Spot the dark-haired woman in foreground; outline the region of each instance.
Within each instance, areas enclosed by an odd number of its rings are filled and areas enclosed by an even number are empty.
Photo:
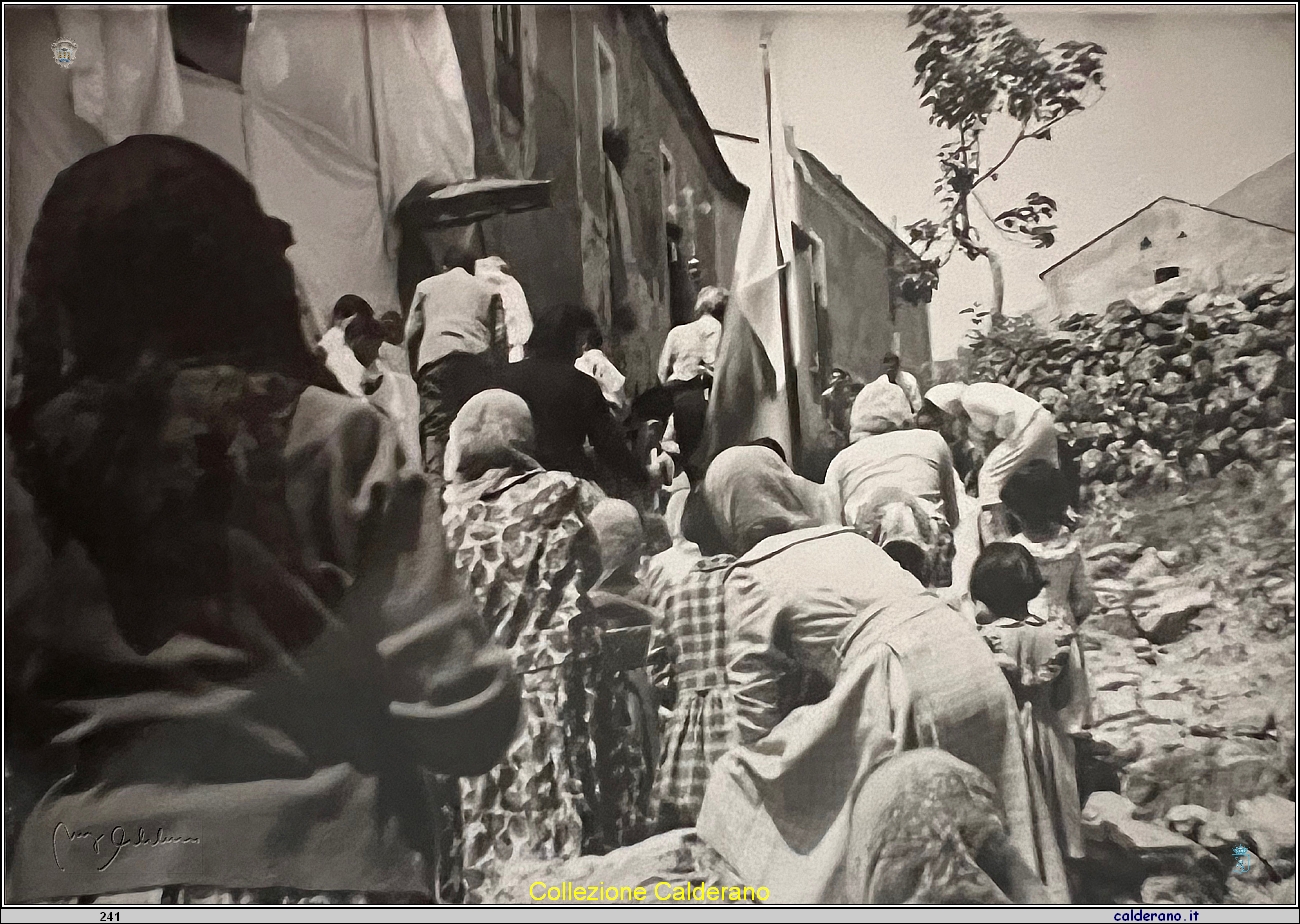
[[[18,477],[31,496],[52,558],[45,595],[8,624],[11,744],[44,766],[62,761],[72,772],[50,785],[15,839],[9,897],[14,900],[279,903],[429,901],[436,890],[430,819],[421,773],[478,774],[492,766],[516,728],[519,695],[505,655],[486,645],[480,621],[451,579],[441,531],[439,501],[422,475],[405,468],[394,429],[365,399],[345,395],[304,342],[288,248],[289,226],[264,214],[251,187],[229,164],[199,146],[171,137],[137,136],[85,158],[58,176],[43,206],[28,253],[18,329],[21,398],[8,421]]]

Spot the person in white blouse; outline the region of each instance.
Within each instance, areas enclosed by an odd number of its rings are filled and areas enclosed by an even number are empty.
[[[851,415],[850,445],[833,458],[824,482],[830,502],[841,522],[878,541],[881,511],[900,496],[926,520],[920,526],[921,549],[926,558],[925,584],[941,588],[951,584],[951,563],[955,550],[953,531],[960,518],[951,452],[943,437],[935,431],[913,428],[908,400],[900,387],[879,379],[864,388],[856,398]]]
[[[674,382],[690,383],[704,376],[711,378],[716,360],[722,327],[720,316],[725,309],[729,296],[726,289],[710,285],[701,291],[696,301],[694,321],[676,327],[670,330],[660,355],[658,374],[660,382],[665,385]]]
[[[691,459],[703,437],[708,396],[712,383],[722,329],[722,320],[729,298],[727,289],[710,285],[700,292],[695,305],[696,320],[670,330],[660,355],[658,374],[660,382],[672,395],[675,430],[683,457]]]
[[[980,538],[983,545],[1009,538],[1010,531],[1006,523],[1000,493],[1012,474],[1028,462],[1040,459],[1059,469],[1058,447],[1054,416],[1035,400],[1003,384],[982,382],[968,385],[952,383],[937,386],[926,393],[925,400],[945,413],[967,421],[972,435],[983,438],[989,451],[978,476],[978,494],[982,511],[980,515]]]

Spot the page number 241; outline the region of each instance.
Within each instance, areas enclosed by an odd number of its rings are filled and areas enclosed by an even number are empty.
[[[100,911],[99,921],[104,922],[121,922],[121,913],[116,911]]]

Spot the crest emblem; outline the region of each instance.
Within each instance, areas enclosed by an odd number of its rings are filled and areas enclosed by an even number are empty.
[[[74,60],[77,52],[77,43],[64,39],[52,43],[52,48],[55,60],[61,67],[66,68],[70,67]]]

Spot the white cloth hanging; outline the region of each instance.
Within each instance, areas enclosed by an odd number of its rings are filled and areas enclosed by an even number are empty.
[[[364,8],[361,13],[366,25],[371,67],[375,141],[379,159],[381,203],[390,222],[402,198],[422,178],[443,184],[475,178],[474,143],[469,109],[456,50],[443,7]],[[388,235],[389,254],[396,256],[397,234]]]
[[[71,65],[73,106],[77,116],[98,130],[109,146],[138,133],[164,134],[172,132],[183,119],[179,73],[174,57],[165,6],[108,9],[85,7],[60,7],[55,11],[61,37],[77,43],[76,55]]]

